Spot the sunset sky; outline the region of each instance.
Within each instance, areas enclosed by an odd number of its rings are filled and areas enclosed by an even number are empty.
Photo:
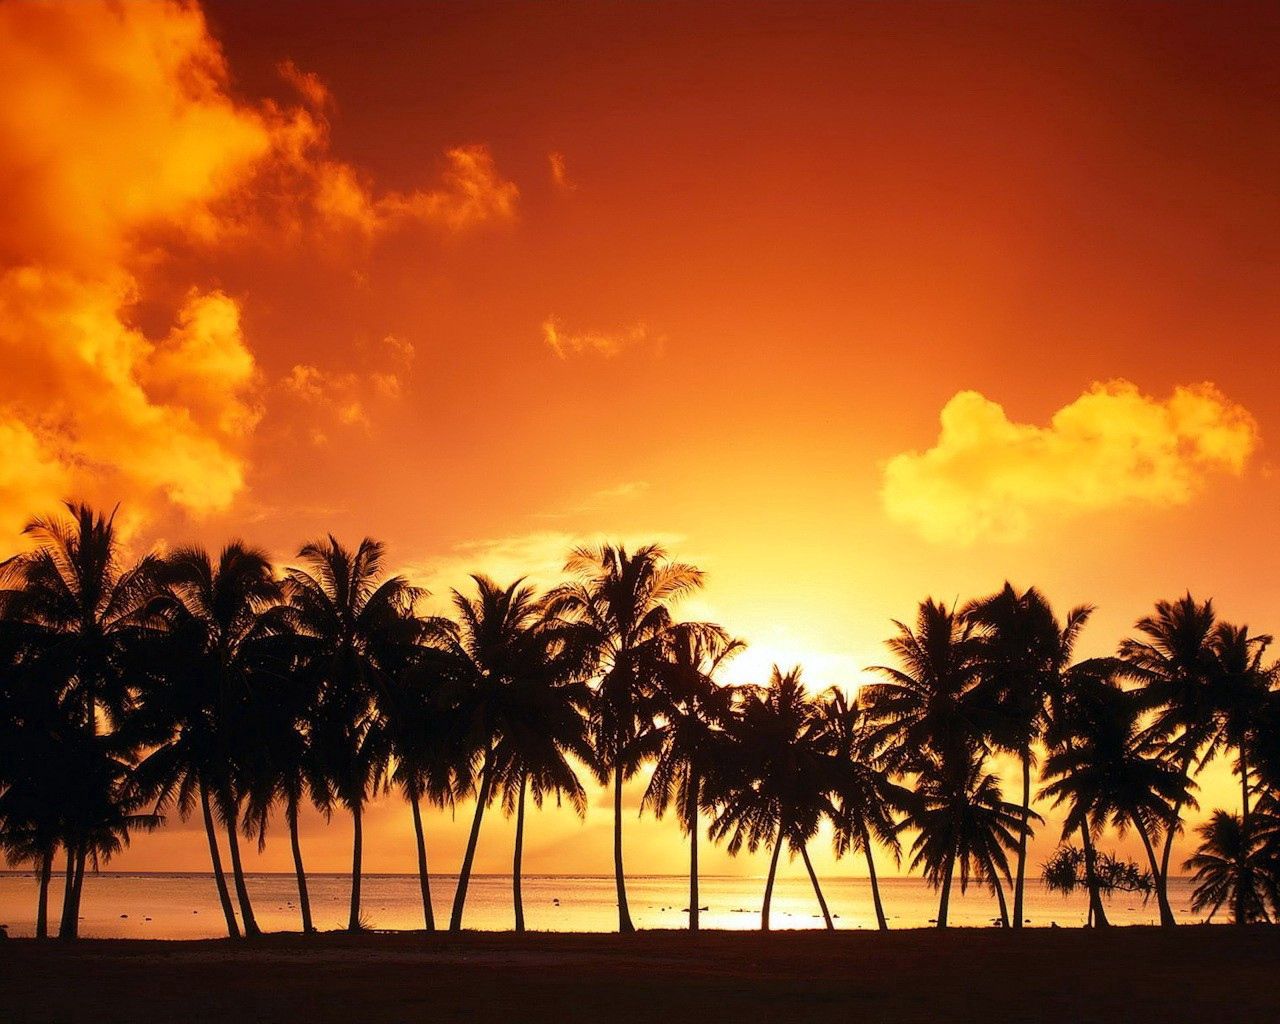
[[[708,588],[679,612],[718,621],[751,643],[726,678],[760,679],[772,663],[803,664],[811,687],[858,685],[892,629],[925,596],[960,602],[1011,581],[1041,587],[1059,608],[1096,603],[1083,654],[1106,654],[1155,600],[1191,590],[1259,631],[1280,630],[1280,483],[1272,460],[1280,331],[1280,9],[1274,5],[928,4],[798,5],[84,4],[0,6],[0,548],[18,550],[21,523],[68,497],[120,503],[133,547],[245,537],[284,561],[322,532],[385,540],[397,567],[441,596],[473,571],[552,582],[570,546],[585,539],[658,540],[708,572]],[[602,792],[581,826],[567,809],[534,816],[525,840],[528,871],[609,872],[610,815]],[[203,870],[208,854],[196,821],[138,838],[113,868]],[[412,827],[402,801],[384,799],[366,824],[367,869],[413,871]],[[687,853],[673,821],[627,821],[627,865],[637,873],[682,871]],[[351,823],[341,815],[304,831],[309,869],[345,869]],[[470,808],[429,822],[432,868],[456,871]],[[481,838],[477,870],[508,871],[511,829],[495,812]],[[1203,782],[1202,806],[1236,805],[1225,763]],[[288,871],[289,847],[279,832],[252,866]],[[762,865],[707,849],[704,871],[752,872]],[[1052,823],[1032,845],[1037,866],[1058,838]],[[819,869],[859,874],[823,847]]]

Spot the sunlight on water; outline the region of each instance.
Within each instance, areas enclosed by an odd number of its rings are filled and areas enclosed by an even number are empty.
[[[85,878],[81,932],[82,937],[191,938],[222,936],[226,932],[211,876],[200,874],[100,874]],[[618,926],[612,877],[528,876],[523,883],[526,924],[533,931],[613,931]],[[702,928],[758,929],[764,879],[751,877],[708,877],[701,880]],[[416,875],[367,875],[363,884],[363,916],[368,927],[383,929],[421,929],[423,912]],[[628,879],[628,892],[634,924],[641,928],[684,928],[689,879],[677,876],[638,876]],[[250,874],[247,883],[258,923],[265,931],[298,930],[297,891],[293,875]],[[508,876],[472,876],[464,923],[469,929],[500,930],[513,928],[511,881]],[[884,879],[881,890],[890,927],[925,927],[937,914],[937,896],[921,879]],[[822,885],[837,928],[874,928],[876,923],[867,880],[860,878],[830,878]],[[771,920],[774,929],[815,928],[823,924],[810,884],[801,878],[780,878],[775,888]],[[0,873],[0,921],[14,937],[33,934],[37,881],[32,873]],[[1083,897],[1063,898],[1033,881],[1028,884],[1026,917],[1032,926],[1078,927],[1084,923],[1088,903]],[[346,927],[350,880],[344,875],[313,875],[308,879],[315,924],[322,930]],[[973,886],[965,896],[955,891],[949,917],[954,926],[988,926],[999,915],[993,896]],[[1145,905],[1140,897],[1121,894],[1111,900],[1106,911],[1113,924],[1157,924],[1155,900]],[[452,875],[431,878],[437,926],[446,926],[456,879]],[[1169,895],[1180,922],[1200,920],[1190,912],[1191,883],[1174,878]],[[62,879],[56,875],[50,887],[50,920],[56,928]]]

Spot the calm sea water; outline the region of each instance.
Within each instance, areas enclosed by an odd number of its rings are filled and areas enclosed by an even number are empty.
[[[103,873],[85,877],[81,929],[85,937],[194,938],[226,934],[211,875],[194,873]],[[523,884],[526,923],[532,930],[592,932],[616,930],[616,902],[612,877],[566,876],[527,876]],[[718,876],[701,880],[702,927],[743,930],[758,927],[763,878]],[[363,884],[363,915],[368,926],[381,929],[421,929],[422,915],[417,875],[366,875]],[[639,928],[685,928],[689,879],[678,876],[637,876],[627,879],[632,918]],[[299,929],[295,880],[291,874],[249,874],[247,884],[259,925],[267,931]],[[504,930],[514,926],[510,876],[472,877],[464,922],[469,929]],[[883,879],[882,895],[891,927],[924,927],[937,915],[937,896],[921,878]],[[774,929],[819,928],[823,923],[809,881],[803,876],[778,879],[770,918]],[[821,882],[838,928],[874,928],[876,923],[867,879],[832,877]],[[33,934],[37,883],[30,872],[0,873],[0,921],[14,937]],[[1046,891],[1038,880],[1028,880],[1026,917],[1032,926],[1078,927],[1084,923],[1088,904],[1083,897],[1066,898]],[[346,875],[318,874],[308,876],[313,914],[318,929],[346,927],[350,884]],[[986,926],[999,914],[993,895],[973,886],[965,896],[954,892],[949,918],[954,925]],[[1154,899],[1145,905],[1138,896],[1117,895],[1108,904],[1108,916],[1114,924],[1156,924],[1158,920]],[[443,875],[431,878],[437,925],[447,925],[456,877]],[[1180,922],[1200,919],[1190,911],[1191,884],[1185,879],[1173,879],[1170,896]],[[56,874],[50,887],[50,919],[56,926],[63,878]]]

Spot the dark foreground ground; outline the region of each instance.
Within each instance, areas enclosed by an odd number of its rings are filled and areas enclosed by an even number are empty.
[[[252,1021],[371,1024],[417,1021],[663,1023],[686,1022],[898,1021],[1171,1022],[1280,1021],[1280,928],[1183,927],[1172,930],[1117,928],[1107,932],[1036,929],[1017,934],[988,930],[809,933],[645,933],[637,935],[381,934],[274,935],[240,943],[101,940],[71,944],[0,941],[0,1022],[161,1022]]]

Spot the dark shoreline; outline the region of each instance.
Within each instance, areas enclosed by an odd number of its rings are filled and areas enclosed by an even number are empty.
[[[0,1005],[5,1022],[74,1022],[213,1021],[398,1022],[404,1021],[601,1022],[608,1024],[786,1021],[982,1021],[1093,1022],[1263,1021],[1280,1019],[1280,928],[1184,926],[1171,930],[1134,926],[1095,932],[1078,929],[1037,929],[1016,933],[990,929],[914,930],[876,932],[642,932],[632,936],[572,933],[376,933],[272,934],[252,940],[85,940],[70,944],[19,939],[0,942]]]

